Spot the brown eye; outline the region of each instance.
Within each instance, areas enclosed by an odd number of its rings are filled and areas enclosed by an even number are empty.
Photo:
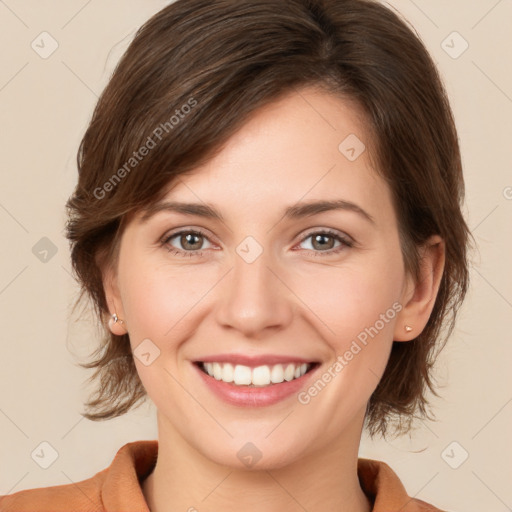
[[[306,250],[312,251],[317,254],[320,253],[325,253],[326,256],[336,254],[345,249],[354,245],[354,243],[347,237],[343,236],[339,233],[327,230],[328,231],[319,231],[310,233],[302,239],[301,244],[310,239],[312,240],[311,244],[311,248],[306,248]],[[340,244],[335,245],[337,241]]]
[[[209,248],[204,246],[204,244],[208,239],[205,234],[199,231],[189,230],[183,230],[171,234],[162,240],[162,245],[168,246],[169,251],[174,251],[175,254],[186,254],[192,256],[204,249]],[[171,241],[175,241],[172,244]]]
[[[322,250],[325,249],[332,249],[336,241],[331,235],[320,234],[312,235],[312,246],[316,249]]]
[[[196,250],[200,248],[198,246],[202,245],[201,235],[196,234],[192,233],[190,234],[184,234],[180,235],[180,242],[185,249]]]

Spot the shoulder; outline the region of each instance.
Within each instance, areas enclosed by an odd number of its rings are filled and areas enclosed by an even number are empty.
[[[133,510],[139,512],[148,510],[139,482],[146,477],[153,468],[156,461],[158,450],[158,441],[136,441],[124,445],[118,451],[109,467],[95,474],[91,478],[74,483],[63,485],[23,490],[9,495],[0,496],[0,512],[95,512],[124,511]]]
[[[398,476],[389,465],[381,461],[362,458],[358,458],[358,474],[361,486],[363,490],[373,504],[372,512],[387,512],[391,511],[410,512],[446,512],[422,500],[409,496],[404,486]]]
[[[71,510],[91,510],[99,511],[103,510],[101,496],[101,491],[107,468],[88,479],[75,483],[63,485],[23,490],[6,496],[0,496],[0,512],[51,512],[68,512]]]

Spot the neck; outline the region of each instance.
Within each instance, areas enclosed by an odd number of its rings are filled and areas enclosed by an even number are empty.
[[[298,511],[318,512],[326,510],[336,510],[342,512],[370,512],[372,507],[361,488],[357,473],[358,449],[361,431],[360,425],[339,439],[335,447],[331,444],[316,452],[299,458],[292,463],[278,468],[248,470],[219,465],[194,449],[170,424],[158,416],[159,446],[157,462],[153,471],[142,484],[142,490],[151,512],[169,512],[177,510],[196,512],[206,509],[215,512],[228,512],[235,511],[254,512],[263,510],[267,512]]]

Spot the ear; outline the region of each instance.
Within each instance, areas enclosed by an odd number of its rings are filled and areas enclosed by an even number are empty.
[[[106,299],[110,314],[108,316],[107,320],[110,331],[114,334],[120,336],[125,334],[128,332],[126,326],[125,316],[118,284],[117,274],[110,264],[106,264],[102,270],[102,280]]]
[[[412,276],[408,276],[400,301],[403,307],[398,316],[395,326],[394,341],[409,341],[416,338],[425,328],[435,303],[444,269],[445,259],[445,242],[440,236],[436,235],[429,238],[420,249],[420,274],[417,282]],[[406,331],[405,326],[410,326],[412,330]]]

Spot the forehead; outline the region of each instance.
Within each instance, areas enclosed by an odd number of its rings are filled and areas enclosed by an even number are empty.
[[[291,205],[300,201],[311,201],[315,199],[334,200],[342,199],[360,204],[366,211],[371,210],[381,214],[391,209],[390,193],[387,185],[372,167],[368,149],[372,146],[363,113],[355,104],[317,87],[307,87],[287,94],[253,113],[238,132],[234,134],[211,160],[170,183],[164,201],[174,200],[220,204],[222,211],[251,214],[270,214],[276,207],[281,211],[283,203]]]

